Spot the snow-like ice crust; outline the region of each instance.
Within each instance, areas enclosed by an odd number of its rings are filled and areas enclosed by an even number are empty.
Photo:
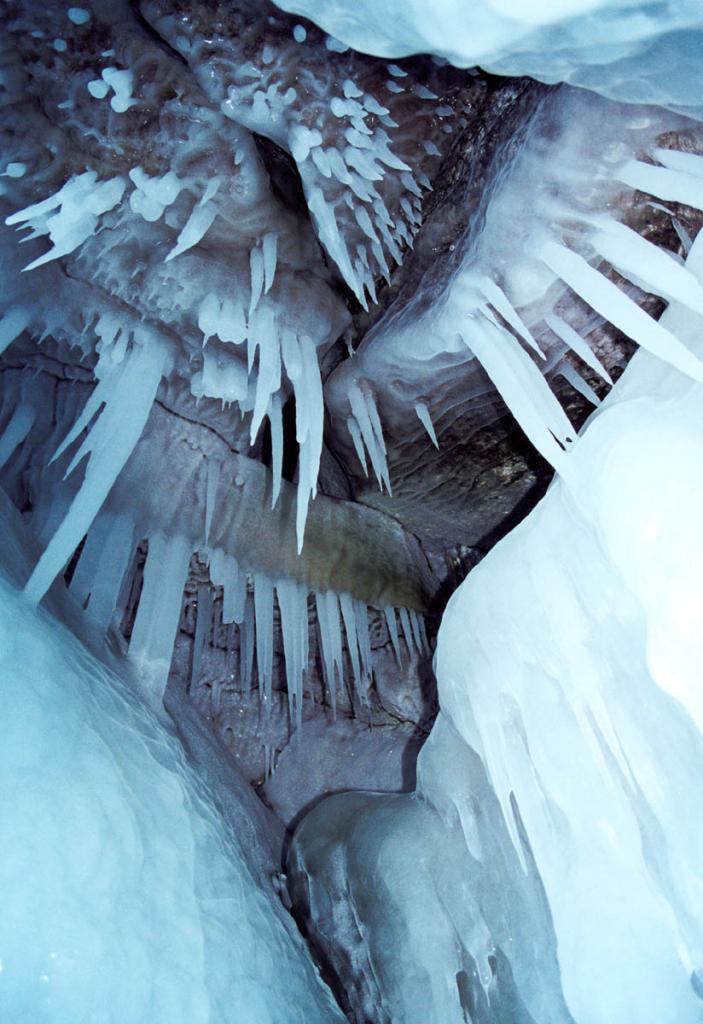
[[[281,9],[308,17],[333,36],[360,51],[382,57],[396,58],[416,53],[431,53],[461,67],[481,66],[494,73],[505,75],[528,75],[546,82],[566,82],[595,90],[620,101],[653,103],[693,114],[702,111],[703,70],[699,57],[703,43],[703,11],[698,0],[666,0],[655,5],[638,0],[539,0],[530,4],[524,0],[481,0],[467,5],[466,0],[366,0],[325,0],[275,0]]]
[[[437,659],[441,715],[482,758],[515,848],[527,867],[533,859],[543,883],[555,931],[564,996],[577,1024],[695,1024],[703,1012],[703,820],[700,814],[700,780],[703,774],[703,701],[699,678],[703,655],[700,510],[703,504],[703,386],[648,353],[639,351],[569,457],[569,477],[554,484],[543,503],[474,570],[449,603],[440,631]],[[452,796],[463,789],[434,743],[420,755],[418,774],[421,794],[448,815],[447,806],[459,815],[468,848],[481,856],[483,822]],[[662,321],[692,349],[703,350],[703,318],[671,306]],[[534,981],[529,949],[512,946],[509,952],[515,979],[529,1008]],[[501,920],[486,921],[494,935],[511,927],[512,906],[504,902]],[[698,237],[687,265],[703,277],[703,238]],[[549,924],[534,920],[535,931]]]
[[[145,1024],[328,1022],[344,1020],[320,981],[291,920],[288,924],[267,881],[252,860],[250,826],[236,835],[217,811],[211,795],[187,764],[174,738],[129,694],[128,687],[81,645],[72,632],[42,609],[33,608],[3,573],[0,583],[0,675],[3,711],[0,775],[3,785],[2,844],[0,850],[0,962],[0,1019],[9,1024]],[[8,517],[3,513],[3,566],[22,561]]]

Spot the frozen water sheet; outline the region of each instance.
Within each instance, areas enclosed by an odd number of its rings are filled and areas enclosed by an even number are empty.
[[[3,709],[3,741],[0,747],[0,774],[4,788],[0,884],[4,905],[0,920],[0,1019],[15,1024],[73,1024],[102,1021],[106,1024],[186,1024],[245,1021],[250,1024],[344,1020],[322,985],[294,927],[287,920],[262,870],[247,859],[252,853],[219,815],[210,795],[185,762],[174,739],[128,694],[127,687],[83,648],[67,628],[27,602],[4,576],[0,580],[0,675]],[[13,532],[3,520],[3,559],[13,558]]]

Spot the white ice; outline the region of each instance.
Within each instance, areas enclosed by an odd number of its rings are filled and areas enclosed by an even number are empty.
[[[110,368],[94,389],[79,420],[67,436],[54,458],[58,457],[77,437],[99,411],[97,418],[69,464],[67,476],[89,455],[83,479],[66,515],[43,552],[26,587],[26,595],[34,602],[39,601],[85,536],[142,433],[168,360],[168,350],[157,337],[145,332],[124,362]]]
[[[13,1024],[76,1024],[80,1021],[114,1024],[342,1024],[345,1019],[322,984],[294,924],[283,911],[252,843],[252,827],[235,783],[225,797],[231,812],[227,821],[207,786],[186,761],[179,743],[132,695],[126,680],[90,654],[65,625],[25,601],[13,580],[27,572],[23,554],[3,503],[3,572],[0,578],[0,680],[3,714],[0,772],[3,790],[3,836],[0,848],[0,885],[3,907],[0,917],[0,1019]]]
[[[703,704],[699,682],[703,651],[701,579],[703,557],[698,515],[703,501],[703,386],[649,353],[640,350],[570,456],[568,481],[556,483],[536,510],[477,566],[450,602],[441,627],[437,657],[441,715],[482,758],[518,855],[536,859],[555,929],[564,996],[577,1024],[619,1024],[655,1020],[660,1024],[697,1024],[703,1012],[703,823],[699,810],[699,782],[703,768]],[[703,319],[672,306],[661,325],[692,349],[703,352]],[[423,796],[439,805],[456,785],[450,761],[423,788]],[[529,994],[529,949],[510,948],[513,975]],[[703,278],[703,238],[698,238],[688,268]]]

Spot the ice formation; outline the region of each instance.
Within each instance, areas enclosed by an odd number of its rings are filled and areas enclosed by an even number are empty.
[[[324,987],[290,918],[285,914],[267,876],[246,802],[235,797],[233,814],[228,822],[218,808],[218,799],[188,765],[174,736],[132,697],[128,679],[87,652],[69,626],[25,601],[17,584],[27,572],[27,543],[15,512],[3,498],[2,635],[0,639],[0,675],[3,697],[2,779],[5,790],[0,878],[4,894],[0,930],[2,973],[0,1017],[15,1024],[99,1020],[121,1024],[230,1021],[236,1018],[263,1024],[285,1020],[331,1022],[344,1019]],[[64,599],[59,604],[73,629],[80,620]]]
[[[697,680],[702,651],[697,580],[700,573],[696,512],[701,500],[701,385],[650,355],[640,351],[570,458],[575,462],[568,476],[472,577],[449,605],[439,646],[438,667],[443,715],[482,758],[518,855],[528,848],[544,885],[555,930],[565,998],[576,1021],[604,1022],[652,1019],[681,1023],[700,1019],[703,954],[703,838],[694,787],[703,759],[702,719]],[[693,351],[702,353],[703,319],[682,307],[672,307],[663,319],[667,328]],[[698,239],[687,265],[703,281],[703,239]],[[420,787],[427,798],[444,785],[436,777]],[[617,960],[617,983],[606,983]]]
[[[309,17],[339,39],[363,52],[383,57],[400,57],[416,53],[434,53],[463,68],[479,65],[500,75],[528,75],[546,82],[564,82],[589,88],[625,102],[653,103],[694,114],[701,112],[701,68],[699,59],[703,30],[703,18],[698,0],[667,0],[654,8],[641,0],[552,0],[528,5],[520,0],[479,0],[468,14],[463,0],[443,0],[430,4],[422,0],[361,4],[347,0],[331,0],[321,7],[315,0],[275,0],[282,9]]]
[[[347,794],[320,803],[297,832],[290,858],[299,900],[308,907],[334,968],[345,978],[355,1012],[375,1013],[378,1020],[473,1022],[631,1022],[651,1019],[678,1024],[700,1021],[703,992],[703,836],[695,781],[703,768],[703,718],[698,682],[701,657],[699,507],[703,496],[701,382],[651,354],[640,350],[569,456],[569,470],[531,515],[489,554],[451,599],[443,620],[436,653],[441,713],[418,760],[418,791],[413,798]],[[690,352],[703,353],[703,317],[672,305],[661,322]],[[703,281],[703,237],[698,237],[686,267]]]
[[[291,893],[351,1019],[410,1024],[695,1024],[703,997],[703,841],[694,796],[703,757],[703,714],[694,683],[701,656],[695,511],[700,506],[703,144],[699,125],[703,28],[699,3],[581,0],[525,6],[502,0],[457,4],[280,1],[306,24],[265,3],[92,0],[83,7],[4,0],[0,46],[0,482],[40,547],[20,566],[17,513],[8,510],[0,660],[12,725],[3,752],[18,820],[2,863],[11,912],[0,924],[4,1008],[12,1021],[119,1020],[342,1020],[277,898],[247,797],[210,790],[179,753],[165,709],[189,754],[239,714],[255,732],[265,765],[257,780],[290,823],[322,792],[315,754],[347,746],[326,786],[340,790],[386,750],[394,790],[406,775],[394,736],[427,728],[436,708],[405,717],[403,687],[415,672],[419,700],[430,649],[424,619],[470,558],[469,520],[488,548],[530,495],[521,485],[502,503],[519,459],[504,459],[496,422],[513,417],[521,461],[558,476],[546,498],[472,573],[446,610],[436,657],[441,711],[421,755],[415,794],[337,794],[306,814],[290,848]],[[478,473],[506,477],[484,521],[462,465],[469,450],[496,447]],[[230,769],[213,751],[200,765],[210,782]],[[288,781],[273,777],[283,718]],[[555,82],[499,81],[479,69]],[[372,739],[377,713],[390,728],[383,742]],[[161,724],[132,695],[138,688]]]
[[[3,233],[4,279],[0,347],[5,352],[30,334],[37,346],[36,365],[52,392],[49,362],[58,353],[85,402],[67,402],[50,423],[38,409],[48,392],[36,383],[22,385],[23,401],[8,389],[3,406],[3,462],[13,462],[4,485],[20,496],[31,464],[34,527],[47,545],[26,589],[37,602],[73,557],[78,559],[75,585],[90,618],[107,632],[115,616],[131,618],[130,655],[152,681],[153,699],[159,704],[182,611],[183,588],[193,555],[213,565],[211,585],[224,590],[222,625],[243,625],[230,593],[230,573],[249,594],[275,593],[284,620],[292,721],[299,721],[302,678],[308,668],[292,638],[307,621],[307,594],[328,593],[354,603],[354,617],[345,619],[349,650],[368,652],[361,606],[402,604],[421,612],[426,602],[411,548],[391,523],[385,529],[383,564],[393,565],[397,586],[358,567],[368,552],[343,557],[332,576],[321,564],[337,523],[349,513],[318,495],[324,413],[320,365],[350,322],[334,276],[322,262],[309,222],[286,207],[276,194],[250,129],[278,137],[283,126],[247,87],[204,80],[210,100],[165,50],[153,50],[151,35],[118,5],[69,18],[57,7],[26,16],[21,4],[8,4],[5,66],[17,74],[16,90],[8,92],[4,123],[8,153],[21,152],[26,161],[10,160],[6,174],[16,187],[4,187],[5,225],[23,234],[20,247],[10,231]],[[408,165],[392,153],[384,128],[370,146],[352,77],[373,86],[373,61],[342,55],[344,110],[319,104],[318,121],[347,157],[380,161],[386,203],[407,206],[416,229],[419,217],[402,194]],[[356,233],[376,236],[370,217],[350,200],[355,190],[386,212],[381,193],[329,157],[351,191],[334,193],[334,202],[349,202],[345,237],[373,290],[367,254]],[[272,606],[262,597],[253,601],[260,694],[266,703],[271,685]],[[308,115],[289,88],[280,114],[286,113],[285,143],[303,163],[320,133],[301,124]],[[161,436],[164,409],[213,429],[196,449],[180,430],[178,459]],[[17,138],[12,122],[25,101],[21,76],[42,90],[53,128],[35,109],[33,137]],[[296,497],[283,476],[285,410],[295,404]],[[259,43],[261,67],[280,66],[296,43],[286,29],[272,46]],[[177,504],[144,489],[156,468],[169,465]],[[174,42],[200,71],[201,25],[188,47],[185,24]],[[430,102],[414,95],[402,109],[401,145],[408,145],[407,121]],[[81,55],[76,72],[62,77],[46,67],[46,47],[65,30],[66,47],[51,47],[50,63],[66,69]],[[171,36],[167,6],[145,3],[144,14]],[[56,131],[77,170],[45,159],[55,146]],[[253,544],[241,528],[259,515],[270,531]],[[369,92],[366,103],[391,131],[399,126]],[[350,667],[357,686],[372,670],[354,655]],[[319,555],[302,553],[306,531],[319,536]],[[259,464],[267,430],[270,437],[270,475]],[[211,636],[210,615],[198,614],[198,637]],[[83,154],[79,128],[97,144],[92,155]],[[342,665],[328,682],[332,707]],[[239,494],[242,509],[233,521],[230,495]],[[366,301],[355,270],[347,282]],[[141,142],[145,130],[152,141],[148,162]],[[428,170],[438,160],[423,153],[419,164]],[[179,131],[185,143],[174,155],[172,140]],[[233,50],[231,70],[236,73],[242,49]],[[314,61],[307,61],[307,77],[321,73]],[[96,385],[89,395],[80,386],[92,376]],[[297,553],[289,541],[292,509]],[[147,543],[146,565],[134,556]],[[26,442],[19,462],[11,456]],[[374,435],[383,443],[377,416]],[[100,26],[100,47],[91,33]],[[270,557],[275,534],[280,548]]]

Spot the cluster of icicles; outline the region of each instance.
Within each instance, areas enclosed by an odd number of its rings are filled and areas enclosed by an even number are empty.
[[[398,330],[397,338],[383,339],[409,351],[414,344],[420,361],[431,337],[448,346],[458,341],[477,359],[534,447],[563,476],[568,475],[568,454],[577,434],[547,380],[547,372],[562,376],[594,406],[600,401],[590,385],[564,356],[564,351],[571,351],[610,386],[613,380],[581,334],[552,309],[531,330],[478,254],[478,258],[463,265],[440,302],[421,318]],[[664,250],[606,214],[553,206],[551,229],[545,217],[525,243],[528,260],[547,269],[593,310],[592,326],[608,322],[641,346],[698,380],[703,371],[700,361],[664,326],[650,316],[608,276],[608,264],[639,289],[703,314],[703,288],[675,254]],[[655,147],[650,154],[658,164],[631,159],[619,167],[613,175],[616,181],[657,199],[703,210],[703,156]],[[370,384],[358,375],[347,389],[351,413],[347,425],[363,470],[367,473],[367,450],[380,486],[390,490],[390,478],[381,426]],[[435,448],[440,446],[428,401],[415,401],[414,410]],[[669,213],[685,252],[692,243],[677,217],[657,201],[650,204]],[[534,335],[547,331],[560,343],[548,359]],[[578,251],[586,249],[596,256],[592,263]],[[607,261],[601,269],[592,264]]]
[[[298,163],[305,182],[308,177],[304,163],[310,159],[323,179],[337,183],[342,190],[336,201],[321,184],[310,184],[307,201],[321,240],[364,309],[368,309],[366,292],[373,303],[377,302],[375,276],[380,273],[390,284],[390,274],[387,253],[398,266],[403,262],[404,249],[413,247],[414,239],[421,226],[423,190],[431,190],[431,183],[422,170],[414,175],[410,166],[391,151],[389,135],[381,125],[396,126],[388,110],[369,94],[365,94],[349,79],[342,86],[343,96],[332,97],[330,108],[336,118],[349,118],[350,125],[343,133],[348,145],[341,151],[334,146],[323,146],[321,133],[296,124],[290,132],[289,142],[292,154]],[[351,254],[338,228],[336,209],[339,201],[352,211],[365,240]],[[400,210],[392,218],[376,186],[386,178],[388,168],[398,173],[399,188],[403,191],[399,203]],[[388,65],[391,76],[385,87],[396,94],[404,92],[395,79],[407,74],[395,65]],[[414,94],[421,99],[438,100],[437,94],[417,83],[413,87]],[[429,156],[440,156],[440,150],[429,140],[423,145]],[[377,118],[380,125],[372,129],[365,123],[369,113]],[[449,117],[453,112],[451,107],[438,107],[438,117]],[[451,124],[444,125],[451,132]]]
[[[215,591],[207,582],[198,586],[196,627],[191,674],[191,685],[199,679],[204,652],[221,625],[226,628],[227,655],[231,661],[239,648],[238,685],[244,695],[251,691],[255,653],[260,701],[265,713],[271,710],[274,667],[274,605],[278,605],[282,636],[290,722],[295,730],[301,727],[303,707],[303,689],[310,657],[309,594],[308,586],[289,579],[274,581],[260,573],[253,573],[250,580],[233,558],[215,549],[210,553],[209,572],[214,585],[222,588],[222,601],[217,603]],[[314,599],[319,651],[332,717],[337,717],[337,690],[352,689],[359,706],[366,706],[373,673],[373,658],[369,630],[369,610],[366,604],[347,593],[329,591],[315,592]],[[402,665],[401,635],[409,658],[427,653],[429,649],[422,616],[412,610],[387,606],[382,611],[398,665]],[[145,587],[150,584],[150,600],[161,600],[158,564],[151,577],[145,574]],[[141,605],[130,650],[139,656],[142,631],[137,634]],[[344,635],[352,679],[345,680]],[[153,605],[148,605],[147,616],[155,617]]]
[[[118,604],[121,585],[137,539],[129,519],[98,514],[143,431],[162,379],[171,373],[177,354],[162,334],[137,321],[129,329],[102,315],[93,328],[98,337],[97,384],[83,411],[54,454],[56,459],[86,431],[65,475],[85,462],[85,478],[39,561],[26,588],[30,598],[38,602],[87,535],[75,576],[93,619],[106,630]],[[308,502],[316,494],[324,408],[317,352],[311,340],[277,328],[274,304],[265,301],[276,271],[276,234],[270,232],[250,254],[251,285],[248,308],[209,294],[202,297],[198,321],[205,342],[214,335],[227,344],[247,344],[247,368],[238,360],[226,365],[206,348],[203,366],[191,383],[194,394],[218,396],[252,411],[252,439],[267,414],[271,423],[274,506],[279,496],[282,464],[281,373],[284,368],[295,390],[300,464],[297,517],[298,548],[302,546]],[[563,474],[568,472],[567,451],[576,434],[537,365],[520,341],[543,356],[534,338],[492,275],[469,264],[457,274],[442,304],[442,316],[461,328],[461,338],[481,363],[534,446]],[[271,697],[273,594],[278,594],[293,722],[300,720],[303,680],[307,662],[307,590],[293,582],[254,575],[252,612],[248,617],[245,578],[229,556],[213,550],[208,557],[214,585],[224,587],[223,622],[238,625],[244,636],[255,636],[261,699]],[[529,241],[531,253],[606,320],[642,345],[696,378],[703,372],[695,356],[573,248],[544,229]],[[164,681],[170,664],[193,542],[157,533],[148,537],[149,554],[130,648],[135,659],[157,665]],[[640,287],[703,313],[703,290],[684,266],[625,226],[605,216],[585,212],[576,242],[582,248],[585,239],[598,256]],[[57,194],[9,217],[7,222],[30,229],[30,237],[48,235],[54,247],[26,270],[76,251],[96,230],[100,217],[121,202],[128,183],[123,178],[100,182],[92,171],[71,179]],[[343,621],[356,686],[372,672],[365,608],[348,595],[316,594],[322,653],[332,706],[341,669],[341,625]],[[632,159],[614,173],[617,181],[663,200],[703,209],[703,157],[658,148],[652,153],[659,166]],[[370,384],[355,380],[348,390],[350,413],[346,422],[365,472],[367,452],[380,486],[391,487],[382,426]],[[132,171],[131,210],[150,220],[157,220],[179,192],[175,175],[152,179]],[[213,182],[192,212],[166,259],[173,259],[200,240],[214,219],[217,182]],[[550,314],[546,325],[604,379],[610,379],[583,339],[561,318]],[[5,460],[31,430],[32,408],[19,407],[9,420],[0,447]],[[32,323],[30,310],[14,305],[0,319],[0,353]],[[408,647],[424,648],[421,620],[401,609],[401,622]],[[196,642],[196,666],[211,625],[211,599],[202,595]],[[417,402],[414,409],[435,445],[437,441],[427,403]],[[243,673],[250,679],[254,645],[245,638]],[[386,608],[390,638],[398,650],[395,614]],[[255,361],[259,367],[256,382],[250,386]]]
[[[296,396],[296,438],[300,450],[297,513],[298,551],[302,549],[309,500],[315,497],[322,446],[324,410],[317,351],[312,339],[277,322],[276,303],[267,298],[275,277],[277,261],[277,233],[268,231],[250,253],[250,293],[247,311],[238,296],[220,300],[214,292],[204,295],[198,308],[198,326],[203,336],[202,369],[193,374],[190,388],[195,398],[217,398],[225,405],[237,404],[242,416],[250,414],[250,437],[253,444],[264,418],[269,418],[272,444],[273,507],[280,493],[283,452],[282,401],[282,371],[286,374]],[[162,376],[168,376],[176,357],[165,338],[141,324],[131,329],[114,314],[101,314],[88,326],[97,337],[95,348],[100,357],[95,372],[99,384],[84,413],[55,457],[73,442],[104,403],[106,412],[100,417],[99,433],[106,438],[128,410],[135,425],[142,428],[120,431],[112,453],[92,441],[81,447],[68,472],[92,449],[91,479],[97,482],[90,505],[97,511],[140,435]],[[100,182],[93,170],[71,178],[56,194],[7,218],[7,224],[29,231],[21,241],[48,235],[53,247],[23,268],[26,272],[74,252],[98,230],[100,217],[120,205],[128,183],[121,177]],[[151,179],[138,167],[129,176],[135,186],[128,199],[132,211],[150,222],[157,221],[185,185],[172,172]],[[199,243],[218,214],[214,201],[219,182],[215,179],[200,198],[165,259],[166,263]],[[18,304],[8,309],[0,320],[0,355],[32,322],[30,311]],[[216,352],[206,344],[213,336],[234,349],[231,358],[220,348]],[[35,595],[39,598],[51,581],[44,575]],[[102,467],[96,467],[98,447],[103,453]],[[246,345],[246,366],[237,349]],[[82,515],[80,524],[84,531],[90,520]],[[54,577],[60,566],[52,560]]]
[[[491,281],[478,281],[484,303],[475,305],[463,334],[465,342],[479,360],[534,447],[564,476],[568,475],[568,448],[575,439],[575,431],[539,369],[514,336],[497,321],[497,312],[543,360],[544,353],[499,288]],[[534,241],[532,255],[549,269],[600,316],[637,343],[695,379],[702,379],[703,365],[666,327],[652,318],[603,273],[565,243],[545,233]],[[623,224],[605,215],[582,214],[583,237],[593,252],[639,288],[703,314],[703,288],[683,263]],[[630,159],[614,176],[628,187],[659,198],[703,210],[703,156],[658,148],[651,153],[661,166]],[[560,317],[549,313],[544,320],[549,329],[610,385],[610,377],[582,337]],[[470,271],[456,278],[453,299],[467,307],[465,289],[476,291],[477,279]],[[593,392],[574,370],[569,381],[593,401]],[[580,216],[572,210],[568,212],[572,222]],[[690,240],[683,238],[684,248],[690,247]]]
[[[239,677],[242,694],[251,692],[256,664],[259,700],[265,712],[270,710],[274,677],[274,602],[279,610],[291,726],[298,729],[302,720],[304,683],[309,663],[309,587],[292,579],[272,579],[260,572],[245,572],[232,555],[203,543],[194,553],[192,540],[155,531],[142,538],[132,515],[103,508],[91,523],[73,570],[69,589],[97,632],[105,636],[113,622],[132,621],[129,658],[148,676],[153,693],[162,694],[170,671],[172,654],[183,611],[183,594],[194,554],[208,567],[209,581],[198,585],[196,625],[190,676],[193,684],[199,679],[205,651],[221,627],[226,627],[228,658],[239,651]],[[360,704],[365,705],[373,671],[367,604],[351,595],[327,590],[314,593],[321,662],[332,716],[336,717],[337,691],[352,686]],[[383,609],[387,632],[399,665],[402,661],[402,640],[410,657],[428,652],[424,621],[416,611],[388,606]],[[30,433],[37,409],[20,394],[7,394],[1,416],[7,423],[0,439],[0,470]],[[217,471],[208,472],[204,535],[210,534],[217,481]],[[100,396],[93,392],[82,416],[56,452],[56,459],[75,436]],[[31,597],[38,597],[45,577],[35,573],[28,588]],[[135,552],[142,539],[147,541],[146,560],[140,572]],[[90,436],[95,446],[109,452],[106,436]],[[80,531],[80,527],[56,556],[60,562]],[[347,663],[351,668],[351,679],[345,679]],[[101,472],[99,458],[92,470]],[[60,526],[47,551],[62,531]],[[46,577],[52,577],[53,562]]]

